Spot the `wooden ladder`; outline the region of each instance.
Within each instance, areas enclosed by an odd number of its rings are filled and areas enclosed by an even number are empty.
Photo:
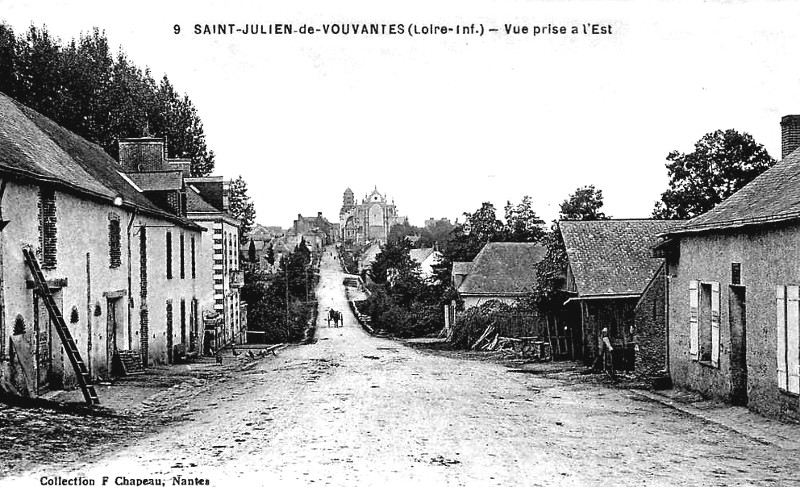
[[[26,264],[31,271],[36,288],[49,313],[50,317],[61,340],[66,353],[75,371],[78,383],[80,386],[87,404],[99,404],[99,399],[93,386],[89,383],[90,379],[88,370],[67,327],[63,317],[54,300],[35,255],[32,250],[24,248],[23,252]]]

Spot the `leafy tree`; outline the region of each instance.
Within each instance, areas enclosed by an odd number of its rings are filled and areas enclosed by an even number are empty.
[[[418,246],[427,248],[432,247],[444,248],[449,241],[454,237],[453,233],[455,226],[447,220],[436,220],[433,225],[429,227],[427,226],[421,230],[421,237],[418,242]]]
[[[568,220],[599,220],[610,219],[600,210],[603,205],[603,197],[602,190],[596,189],[592,184],[578,189],[560,204],[560,218]]]
[[[477,240],[484,243],[497,240],[498,235],[503,231],[503,224],[497,219],[495,207],[490,202],[484,202],[480,208],[473,213],[464,213],[466,220],[463,227],[464,231],[469,234]]]
[[[257,255],[254,241],[252,240],[251,239],[248,249],[248,261],[251,263],[255,263],[257,260]]]
[[[52,119],[66,128],[99,145],[113,157],[118,158],[117,140],[124,137],[167,136],[169,157],[192,158],[192,175],[199,176],[210,174],[214,166],[214,152],[207,149],[201,120],[188,96],[178,94],[165,76],[158,85],[147,69],[143,70],[131,62],[122,49],[115,56],[111,53],[105,33],[96,28],[65,45],[51,36],[45,27],[39,28],[32,26],[22,35],[16,36],[8,25],[0,23],[0,90]]]
[[[695,145],[694,151],[687,154],[676,151],[669,152],[666,165],[669,176],[669,188],[661,195],[661,200],[656,203],[653,213],[654,218],[673,219],[682,219],[694,217],[710,210],[716,205],[748,183],[765,170],[774,165],[775,161],[761,144],[756,143],[750,134],[730,129],[724,131],[720,130],[704,135]]]
[[[409,269],[417,265],[410,257],[411,243],[407,240],[398,240],[400,241],[388,242],[386,245],[376,257],[371,266],[369,273],[372,280],[379,284],[388,284],[390,272],[402,272]]]
[[[394,224],[390,229],[389,234],[387,238],[387,242],[398,242],[406,239],[406,237],[419,235],[421,233],[421,229],[417,227],[410,225],[407,220],[400,224]]]
[[[275,257],[274,248],[272,244],[269,245],[266,256],[266,260],[269,265],[274,265],[275,261]]]
[[[19,59],[17,43],[15,35],[11,27],[0,21],[0,91],[4,91],[8,95],[12,97],[17,97],[18,81],[18,65]]]
[[[560,309],[565,299],[564,287],[566,276],[566,270],[568,259],[566,248],[557,222],[554,222],[551,231],[547,233],[543,241],[547,249],[545,255],[536,267],[537,273],[535,285],[529,294],[520,300],[522,307],[536,310],[543,313],[553,313]]]
[[[506,221],[503,231],[505,241],[516,242],[539,242],[544,236],[544,230],[542,226],[544,223],[533,210],[530,196],[524,196],[521,202],[513,206],[509,200],[504,208]]]
[[[240,236],[240,240],[245,241],[249,240],[250,233],[255,221],[255,208],[253,203],[247,193],[247,184],[241,176],[231,182],[229,189],[229,205],[228,212],[241,223]]]

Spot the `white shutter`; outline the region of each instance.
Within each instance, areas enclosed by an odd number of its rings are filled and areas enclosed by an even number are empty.
[[[800,345],[800,288],[797,286],[787,286],[786,337],[786,367],[788,378],[787,391],[794,393],[800,393],[800,375],[798,375],[798,367],[800,364],[800,351],[798,346]]]
[[[718,282],[712,282],[711,285],[711,362],[713,367],[719,367],[720,345],[720,290]]]
[[[699,284],[697,280],[691,280],[689,284],[689,314],[690,336],[690,355],[691,359],[696,361],[698,359],[699,341],[699,325],[698,321],[699,315],[699,310],[698,306],[699,302]]]
[[[787,390],[786,351],[786,286],[777,286],[776,291],[776,309],[777,325],[776,329],[777,337],[777,348],[776,352],[777,362],[777,373],[778,385],[780,389]]]

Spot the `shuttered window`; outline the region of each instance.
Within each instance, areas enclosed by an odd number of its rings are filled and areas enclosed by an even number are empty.
[[[796,394],[800,394],[800,286],[778,286],[776,299],[777,307],[776,326],[777,338],[776,343],[777,373],[778,385],[780,389]]]
[[[704,282],[693,280],[689,284],[689,309],[690,353],[691,360],[700,362],[715,367],[719,367],[720,349],[720,290],[718,282]]]
[[[698,360],[699,344],[699,284],[697,280],[691,280],[689,287],[689,311],[690,345],[690,358],[695,361]]]

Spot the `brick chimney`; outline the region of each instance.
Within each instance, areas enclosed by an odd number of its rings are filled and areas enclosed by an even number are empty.
[[[782,159],[786,157],[800,146],[800,115],[787,115],[781,118],[782,151]]]

